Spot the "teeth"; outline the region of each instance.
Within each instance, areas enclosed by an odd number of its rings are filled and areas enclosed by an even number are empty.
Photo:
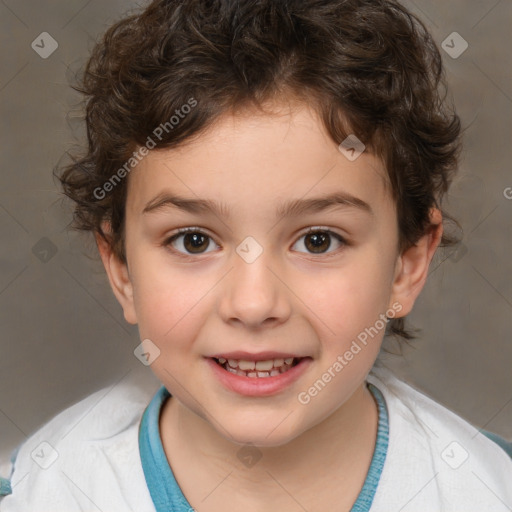
[[[228,366],[234,369],[238,369],[246,371],[256,370],[257,371],[269,371],[274,368],[278,369],[286,365],[291,365],[294,358],[292,357],[284,359],[283,358],[267,360],[257,361],[226,359],[222,357],[219,357],[218,360],[221,365],[223,365],[227,362]]]
[[[242,370],[254,370],[257,366],[257,364],[253,361],[242,360],[238,361],[238,367]]]
[[[226,360],[225,358],[219,357],[218,360],[221,365],[228,371],[234,374],[246,377],[255,378],[263,378],[276,376],[289,370],[292,366],[294,358],[279,359],[259,361],[237,360],[230,359]]]
[[[274,365],[274,361],[272,360],[267,360],[263,361],[260,361],[256,362],[256,370],[261,371],[267,371],[271,370]]]

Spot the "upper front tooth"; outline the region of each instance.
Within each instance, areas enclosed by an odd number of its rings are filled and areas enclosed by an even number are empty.
[[[238,365],[238,361],[233,359],[228,359],[228,365],[232,368],[236,368]]]
[[[289,358],[285,358],[284,360],[285,364],[292,364],[293,360],[293,357]]]
[[[254,370],[256,366],[256,365],[255,361],[241,360],[239,360],[238,363],[238,367],[242,370]]]
[[[274,365],[274,360],[266,360],[264,361],[260,361],[256,362],[256,370],[259,371],[267,371],[271,370]]]

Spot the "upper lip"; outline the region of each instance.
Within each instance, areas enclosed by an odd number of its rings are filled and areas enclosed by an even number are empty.
[[[237,360],[241,360],[256,361],[276,359],[297,358],[307,357],[294,354],[272,351],[267,351],[255,353],[251,353],[243,351],[231,351],[233,352],[228,352],[216,354],[210,357],[217,359],[221,358]]]

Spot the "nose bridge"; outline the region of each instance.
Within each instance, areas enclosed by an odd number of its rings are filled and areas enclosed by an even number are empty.
[[[220,313],[224,320],[230,322],[238,321],[252,327],[256,327],[271,319],[275,323],[282,323],[290,315],[290,304],[284,287],[271,270],[273,265],[270,259],[270,254],[262,250],[256,251],[250,240],[247,245],[241,244],[237,249],[237,253],[233,258],[233,270],[228,274],[225,288],[220,301]]]

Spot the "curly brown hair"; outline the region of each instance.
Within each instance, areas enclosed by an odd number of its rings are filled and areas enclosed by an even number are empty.
[[[74,155],[72,163],[55,170],[65,194],[75,202],[73,227],[100,235],[111,244],[115,254],[126,263],[123,237],[127,179],[120,180],[105,193],[96,193],[132,158],[136,149],[147,144],[150,135],[193,98],[197,104],[170,129],[162,130],[155,149],[175,147],[200,134],[222,115],[251,105],[261,109],[265,101],[293,96],[314,107],[333,141],[339,145],[351,132],[366,145],[367,150],[381,158],[387,169],[397,210],[401,251],[415,244],[428,228],[430,207],[439,207],[456,171],[460,149],[460,119],[446,100],[446,86],[440,53],[423,22],[395,1],[384,0],[155,0],[143,10],[132,13],[109,28],[94,48],[75,89],[84,95],[88,146],[85,153]],[[404,318],[390,320],[387,332],[406,339],[415,337],[405,329]],[[453,244],[457,239],[444,235],[440,245]],[[102,221],[109,221],[110,233],[103,231]]]

